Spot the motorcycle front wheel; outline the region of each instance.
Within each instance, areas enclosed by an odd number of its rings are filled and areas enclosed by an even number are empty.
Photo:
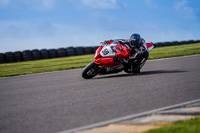
[[[89,64],[83,69],[82,76],[84,79],[90,79],[97,75],[98,73],[99,68],[98,65],[93,62],[92,62]]]

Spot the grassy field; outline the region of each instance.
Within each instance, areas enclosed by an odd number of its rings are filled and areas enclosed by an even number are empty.
[[[153,129],[146,132],[144,133],[200,133],[200,117],[196,117],[198,118],[189,119],[191,120],[182,121],[178,121],[169,126],[165,126],[157,129]]]
[[[87,55],[70,57],[58,58],[42,60],[31,61],[12,63],[0,64],[0,77],[6,77],[11,76],[28,74],[45,72],[56,71],[64,70],[69,69],[85,67],[88,63],[92,62],[94,58],[94,57],[93,53],[92,55]],[[195,44],[176,46],[164,47],[156,48],[150,51],[150,54],[149,59],[154,59],[165,58],[181,56],[197,54],[200,54],[200,43],[196,44]]]
[[[196,54],[200,54],[200,43],[195,44],[183,45],[176,46],[162,47],[156,48],[151,51],[150,50],[150,54],[149,59],[153,59],[166,58],[174,57],[183,56]]]

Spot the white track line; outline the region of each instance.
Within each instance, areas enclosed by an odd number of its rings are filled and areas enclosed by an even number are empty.
[[[80,131],[90,129],[99,127],[104,126],[115,123],[122,121],[128,120],[129,119],[133,119],[135,118],[144,116],[155,113],[160,111],[167,110],[171,109],[176,108],[190,104],[198,102],[200,102],[200,99],[195,99],[197,100],[194,100],[182,103],[169,106],[156,109],[149,111],[144,112],[136,114],[130,115],[127,116],[114,119],[102,122],[89,125],[73,129],[62,131],[57,133],[71,133]]]

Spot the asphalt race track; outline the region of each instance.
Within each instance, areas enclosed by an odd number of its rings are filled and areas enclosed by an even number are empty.
[[[125,116],[171,105],[198,99],[200,98],[200,55],[196,55],[194,56],[180,57],[176,58],[147,61],[140,75],[127,74],[123,72],[114,75],[98,76],[93,79],[89,80],[82,79],[81,74],[82,69],[78,69],[46,73],[12,77],[0,79],[0,133],[52,133],[71,129]]]

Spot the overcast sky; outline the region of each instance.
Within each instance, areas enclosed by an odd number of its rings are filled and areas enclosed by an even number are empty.
[[[123,38],[129,38],[132,33],[140,33],[143,38],[148,42],[171,41],[177,41],[194,39],[195,40],[200,39],[200,0],[0,0],[0,52],[15,51],[20,50],[20,51],[28,49],[56,48],[74,46],[94,46],[99,45],[99,42],[110,39]]]

